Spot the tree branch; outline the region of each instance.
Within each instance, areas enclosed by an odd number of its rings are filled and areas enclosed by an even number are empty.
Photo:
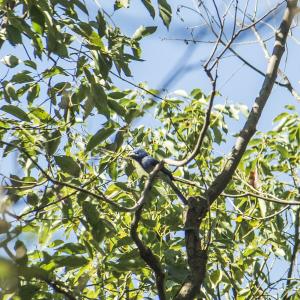
[[[227,197],[234,198],[241,198],[245,197],[250,196],[264,200],[268,202],[272,202],[285,205],[300,205],[300,201],[286,201],[278,198],[272,195],[268,195],[271,197],[267,197],[263,195],[255,193],[250,192],[246,192],[242,194],[231,194],[221,193],[220,195]]]
[[[285,83],[282,85],[287,88],[290,93],[294,96],[297,101],[300,101],[300,96],[297,92],[293,87],[289,79],[285,73],[279,68],[278,69],[278,74],[281,76]],[[257,39],[260,44],[266,58],[266,59],[270,60],[270,56],[266,45],[262,38],[254,26],[252,29]]]
[[[188,210],[186,214],[185,221],[185,240],[186,246],[187,258],[189,269],[189,274],[179,291],[174,300],[194,299],[195,296],[199,293],[201,284],[205,277],[207,261],[207,249],[202,247],[199,235],[199,228],[201,220],[206,213],[208,208],[208,203],[199,198],[192,198],[192,197],[188,199]]]
[[[133,220],[130,229],[130,233],[131,237],[137,246],[141,257],[146,263],[154,272],[158,294],[160,300],[166,300],[165,287],[165,275],[161,265],[157,257],[153,253],[150,248],[143,244],[143,243],[139,237],[137,231],[138,225],[141,218],[142,210],[145,203],[149,197],[149,193],[152,187],[153,180],[162,167],[164,163],[161,161],[153,170],[150,174],[142,194],[140,201],[141,204],[135,212]]]
[[[230,181],[243,155],[250,140],[256,131],[256,127],[264,107],[270,95],[277,75],[279,64],[285,49],[285,45],[288,34],[294,14],[293,15],[293,10],[297,5],[297,0],[289,0],[287,3],[287,7],[284,14],[283,19],[275,36],[275,43],[272,55],[270,58],[267,69],[266,76],[262,85],[259,95],[256,99],[251,111],[245,124],[239,135],[222,171],[216,178],[205,194],[205,196],[211,205],[223,191]]]
[[[292,251],[291,259],[290,260],[290,264],[288,272],[285,290],[283,298],[283,300],[287,300],[288,298],[288,293],[292,279],[293,271],[295,266],[297,254],[299,250],[300,240],[299,232],[300,220],[300,208],[298,208],[295,214],[296,216],[294,227],[295,228],[294,239],[294,243]]]
[[[199,135],[197,142],[191,154],[187,157],[184,159],[179,161],[170,159],[164,159],[163,161],[168,164],[171,165],[179,167],[184,165],[188,163],[194,159],[198,153],[202,145],[205,136],[210,124],[210,120],[211,112],[215,96],[216,96],[216,86],[217,74],[216,72],[215,78],[213,78],[210,71],[207,71],[208,76],[211,81],[212,86],[212,90],[207,110],[205,116],[205,120],[200,132]]]

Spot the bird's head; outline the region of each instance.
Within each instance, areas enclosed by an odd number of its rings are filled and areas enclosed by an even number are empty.
[[[144,149],[138,148],[136,149],[135,149],[131,152],[130,152],[128,156],[132,158],[132,159],[139,160],[140,160],[145,157],[149,155]]]

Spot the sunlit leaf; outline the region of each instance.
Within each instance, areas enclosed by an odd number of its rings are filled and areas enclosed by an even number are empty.
[[[159,15],[163,21],[164,25],[168,28],[171,21],[172,15],[172,11],[171,7],[166,0],[158,0]]]
[[[154,19],[155,15],[155,10],[151,2],[151,0],[142,0],[142,2],[146,8],[153,19]]]
[[[107,138],[114,132],[114,128],[113,127],[109,127],[107,128],[103,128],[97,131],[90,139],[87,145],[86,150],[89,151],[91,150],[102,142]]]
[[[30,118],[28,117],[27,113],[26,113],[20,108],[16,106],[12,105],[5,105],[1,107],[1,110],[16,117],[17,118],[24,121],[30,122]]]
[[[144,26],[140,26],[135,32],[132,37],[133,39],[138,40],[142,39],[144,37],[152,34],[156,31],[157,27],[155,26],[146,27]]]
[[[125,8],[129,7],[129,0],[115,0],[114,9],[116,10],[121,8]]]
[[[80,167],[75,161],[72,157],[68,156],[54,156],[55,161],[61,169],[62,171],[67,173],[75,177],[79,177],[80,173]]]
[[[20,62],[20,61],[16,56],[12,55],[8,55],[1,59],[1,60],[4,64],[11,68],[13,68],[17,66]]]
[[[216,286],[221,282],[222,278],[222,271],[220,270],[215,270],[210,274],[209,278],[213,285],[214,288]]]

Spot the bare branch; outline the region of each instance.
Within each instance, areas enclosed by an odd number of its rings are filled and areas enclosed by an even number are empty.
[[[210,120],[211,112],[215,96],[216,96],[216,88],[217,72],[214,79],[209,70],[207,73],[209,78],[210,78],[212,86],[212,90],[207,110],[205,116],[205,120],[200,132],[197,142],[193,150],[190,155],[186,158],[180,161],[178,161],[170,159],[164,159],[163,161],[169,165],[173,165],[178,167],[187,164],[196,157],[202,145],[205,136],[210,124]]]
[[[271,93],[277,75],[279,64],[285,49],[285,45],[288,34],[294,14],[293,14],[292,10],[297,4],[297,0],[289,0],[287,3],[287,7],[284,14],[283,19],[275,36],[275,43],[272,55],[269,61],[265,79],[263,83],[258,97],[257,97],[247,120],[237,139],[235,144],[225,164],[224,168],[211,185],[205,195],[211,205],[223,191],[231,179],[242,157],[251,138],[254,134],[256,130],[256,126],[258,122],[264,107]]]
[[[282,85],[282,86],[286,87],[295,98],[298,101],[300,101],[300,96],[297,92],[293,87],[289,79],[285,73],[279,68],[278,69],[278,73],[282,78],[284,82]],[[265,43],[255,27],[252,27],[252,29],[257,39],[260,44],[266,58],[266,59],[270,60],[270,56],[267,48]]]
[[[272,202],[280,204],[289,205],[300,205],[300,201],[287,201],[283,200],[271,195],[268,195],[271,197],[267,197],[258,193],[246,192],[247,193],[239,194],[229,194],[223,193],[220,195],[232,198],[241,198],[245,197],[250,196],[264,200],[268,202]]]

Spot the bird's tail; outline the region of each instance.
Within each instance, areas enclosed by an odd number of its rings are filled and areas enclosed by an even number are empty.
[[[183,203],[183,204],[187,205],[188,203],[186,199],[179,189],[174,183],[175,182],[172,181],[168,182],[170,186],[171,186],[173,190],[179,198]]]

